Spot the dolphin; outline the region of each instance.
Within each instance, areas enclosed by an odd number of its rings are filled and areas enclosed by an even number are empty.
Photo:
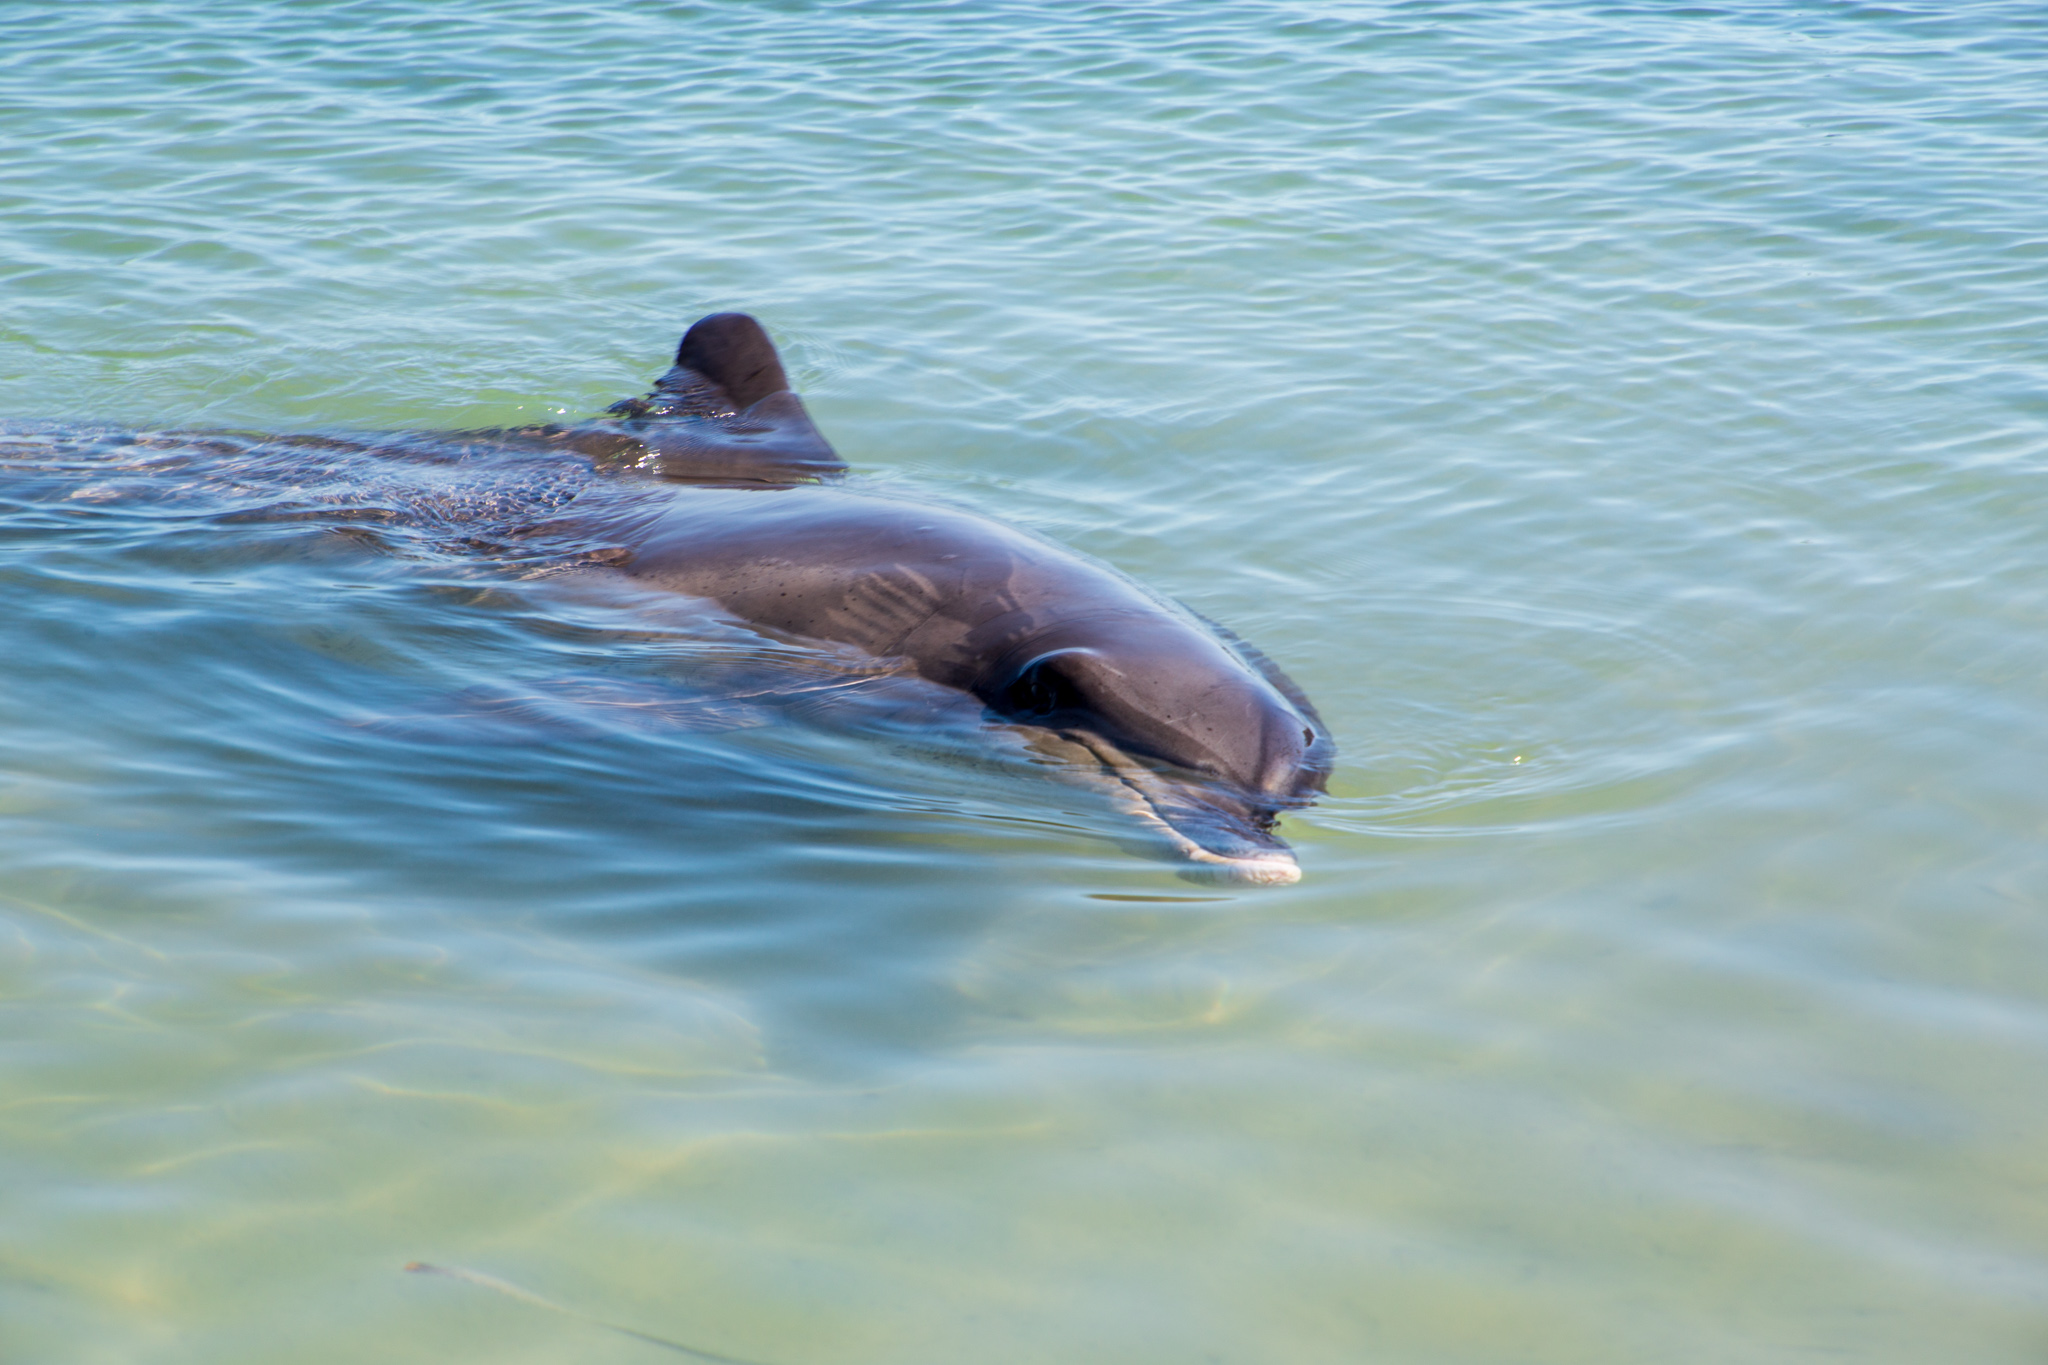
[[[979,701],[990,720],[1024,729],[1108,779],[1140,820],[1162,835],[1196,874],[1249,883],[1292,883],[1301,876],[1293,852],[1272,830],[1279,813],[1308,803],[1322,790],[1336,751],[1325,725],[1301,689],[1253,647],[1096,559],[973,513],[842,487],[847,467],[811,421],[762,325],[744,313],[716,313],[695,323],[682,338],[673,366],[645,397],[625,400],[595,421],[533,433],[608,466],[646,470],[667,481],[658,497],[576,499],[543,528],[607,546],[602,569],[646,588],[714,602],[719,610],[765,630],[851,648]]]

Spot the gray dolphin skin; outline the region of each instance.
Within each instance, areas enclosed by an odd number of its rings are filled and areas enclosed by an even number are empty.
[[[1289,883],[1301,876],[1291,849],[1271,832],[1280,811],[1307,804],[1322,788],[1336,751],[1322,722],[1299,688],[1255,650],[1099,561],[982,516],[835,487],[847,468],[811,422],[762,326],[746,314],[722,313],[701,319],[684,335],[674,366],[646,397],[616,404],[610,417],[550,434],[602,463],[625,461],[674,481],[668,498],[565,507],[556,527],[618,547],[609,569],[647,587],[711,601],[735,617],[774,631],[831,642],[905,664],[922,679],[978,698],[992,720],[1049,733],[1059,751],[1098,768],[1135,813],[1191,864],[1189,872],[1246,883]]]

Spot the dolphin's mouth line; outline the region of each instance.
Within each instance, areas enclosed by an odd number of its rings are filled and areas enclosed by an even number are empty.
[[[1192,839],[1161,814],[1155,801],[1133,774],[1133,767],[1127,758],[1108,746],[1100,737],[1083,730],[1056,731],[1064,739],[1089,753],[1113,783],[1108,795],[1137,822],[1160,832],[1182,858],[1212,872],[1219,880],[1278,885],[1299,882],[1301,874],[1297,861],[1284,846],[1256,856],[1233,856],[1216,853]]]

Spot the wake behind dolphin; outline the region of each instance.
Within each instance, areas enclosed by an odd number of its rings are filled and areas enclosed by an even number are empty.
[[[673,368],[646,394],[579,425],[380,439],[180,437],[178,449],[204,448],[218,459],[203,472],[217,487],[266,489],[235,516],[256,521],[302,516],[451,538],[496,562],[545,576],[570,599],[597,597],[658,614],[669,601],[775,640],[820,650],[846,678],[900,677],[971,708],[1077,776],[1108,789],[1197,874],[1252,883],[1291,883],[1301,875],[1291,849],[1272,832],[1277,817],[1320,793],[1335,753],[1325,726],[1301,690],[1257,650],[1097,560],[970,512],[845,488],[846,466],[812,422],[765,332],[751,316],[725,312],[702,319],[684,335]],[[811,679],[750,687],[807,703],[839,685]],[[611,690],[601,703],[657,716],[662,710]],[[523,703],[482,707],[496,725],[534,710]],[[280,502],[273,491],[287,474],[292,497]]]

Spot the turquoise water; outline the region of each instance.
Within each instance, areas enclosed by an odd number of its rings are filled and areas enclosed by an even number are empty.
[[[2048,236],[2047,19],[2034,4],[957,4],[15,3],[0,22],[0,416],[14,429],[440,430],[581,416],[646,387],[689,320],[719,307],[756,312],[861,485],[973,508],[1093,552],[1252,638],[1314,696],[1344,751],[1327,800],[1285,823],[1306,875],[1282,890],[1203,887],[1127,847],[1117,813],[1082,790],[837,725],[658,731],[489,748],[396,742],[349,718],[684,650],[658,633],[576,618],[483,563],[198,514],[176,468],[10,458],[0,486],[0,1359],[25,1362],[645,1361],[673,1352],[407,1262],[466,1268],[634,1330],[761,1362],[2038,1362],[2048,1357]]]

